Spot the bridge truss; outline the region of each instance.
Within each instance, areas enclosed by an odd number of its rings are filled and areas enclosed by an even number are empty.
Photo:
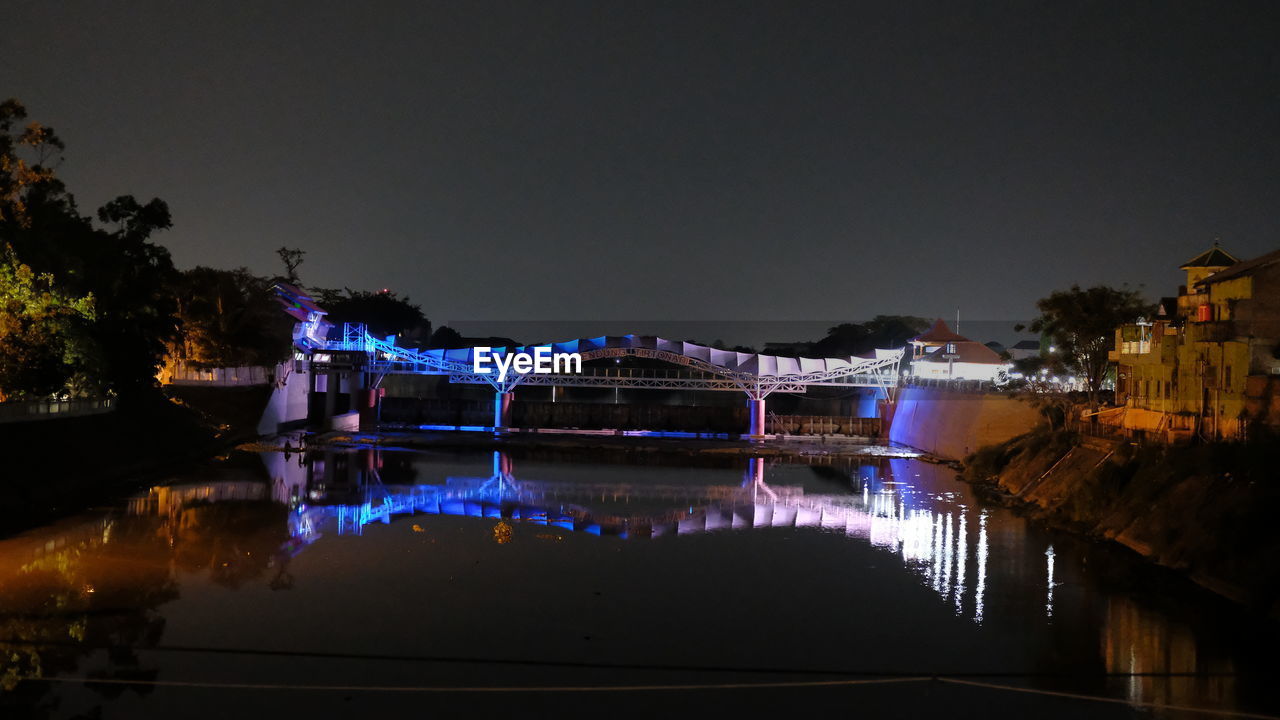
[[[326,353],[363,353],[366,357],[363,368],[379,377],[391,374],[444,375],[453,383],[490,385],[497,392],[510,392],[520,385],[541,386],[676,390],[734,391],[747,393],[752,399],[762,399],[773,392],[804,393],[810,387],[863,387],[881,389],[891,398],[898,382],[898,367],[904,350],[879,351],[876,357],[843,359],[833,366],[826,360],[822,367],[787,373],[764,373],[734,369],[684,354],[638,345],[600,348],[579,353],[584,363],[602,359],[635,357],[660,360],[681,367],[677,369],[586,368],[580,373],[509,373],[501,379],[497,373],[476,373],[471,358],[450,357],[454,351],[409,349],[396,344],[393,339],[380,339],[369,334],[361,324],[346,324],[339,339],[328,341],[312,355],[312,363],[324,367]],[[510,352],[530,352],[538,346],[512,348],[494,348],[495,356]],[[550,350],[565,344],[539,346]]]
[[[334,326],[325,320],[325,312],[296,287],[280,283],[275,288],[287,313],[299,320],[293,334],[295,345],[319,372],[367,374],[376,388],[387,374],[446,375],[451,383],[490,385],[495,393],[494,428],[505,427],[513,391],[520,385],[536,386],[745,392],[752,417],[748,435],[762,436],[765,428],[765,399],[772,393],[804,393],[811,387],[874,388],[892,403],[899,381],[898,371],[905,349],[877,350],[869,357],[827,358],[796,358],[737,352],[649,336],[607,336],[536,346],[490,349],[493,356],[544,351],[551,353],[577,353],[584,363],[606,359],[641,358],[658,360],[675,367],[671,369],[583,368],[583,372],[546,374],[532,372],[482,373],[475,370],[475,348],[447,349],[412,349],[397,344],[394,337],[380,338],[371,335],[363,324],[346,323],[339,334],[331,332]]]

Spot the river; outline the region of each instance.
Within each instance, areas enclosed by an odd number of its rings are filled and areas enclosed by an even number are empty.
[[[0,541],[0,716],[125,718],[327,716],[409,711],[484,716],[506,709],[532,715],[804,714],[842,708],[870,717],[1212,717],[1225,712],[1280,714],[1280,694],[1270,680],[1275,627],[1119,550],[1040,528],[1011,511],[977,501],[949,468],[908,457],[813,456],[782,461],[709,454],[362,450],[234,456],[103,508]],[[1084,700],[1045,692],[1096,696],[1119,702]],[[1216,715],[1171,708],[1215,708]]]

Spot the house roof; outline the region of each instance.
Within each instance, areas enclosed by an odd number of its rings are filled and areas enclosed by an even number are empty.
[[[1010,349],[1025,350],[1033,350],[1038,351],[1040,348],[1040,341],[1036,340],[1023,340],[1010,347]]]
[[[1249,274],[1280,261],[1280,249],[1251,260],[1237,263],[1202,280],[1199,284],[1206,284],[1218,282]]]
[[[986,364],[1005,364],[1004,360],[995,352],[981,343],[966,340],[953,342],[955,353],[947,353],[947,346],[940,347],[915,362],[946,363],[952,360],[963,363]]]
[[[1215,242],[1212,248],[1181,265],[1180,269],[1200,268],[1211,267],[1227,267],[1240,262],[1239,260],[1224,250]]]
[[[942,319],[937,319],[933,325],[926,331],[912,338],[909,342],[924,343],[966,342],[969,339],[952,331]]]
[[[1174,317],[1177,313],[1177,297],[1162,297],[1159,301],[1156,312],[1156,317]]]

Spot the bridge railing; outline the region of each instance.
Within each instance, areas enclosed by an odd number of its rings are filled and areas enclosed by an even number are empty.
[[[95,398],[93,399],[75,399],[62,401],[48,400],[21,401],[0,403],[0,423],[12,423],[101,414],[115,410],[114,398]]]
[[[1001,392],[1002,386],[986,380],[948,378],[931,378],[909,377],[903,381],[904,387],[932,388],[949,390],[955,392],[976,393]]]
[[[766,433],[788,435],[843,435],[859,437],[876,437],[880,435],[882,424],[880,418],[863,418],[847,416],[823,416],[771,415],[766,418]]]

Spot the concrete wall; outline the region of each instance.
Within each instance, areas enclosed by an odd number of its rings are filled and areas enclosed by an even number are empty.
[[[892,441],[910,446],[941,457],[958,460],[982,446],[999,443],[1028,431],[1042,421],[1039,412],[1029,404],[1011,396],[998,394],[953,392],[940,389],[907,387],[899,391],[896,411],[892,420],[889,436]]]
[[[281,363],[275,370],[276,381],[266,407],[258,424],[257,430],[260,435],[270,435],[279,432],[283,426],[287,426],[305,421],[308,416],[308,404],[309,374],[294,372],[290,363]]]
[[[272,377],[272,369],[260,366],[221,367],[215,368],[193,368],[180,363],[176,363],[163,368],[159,377],[161,384],[227,387],[261,385],[270,384]],[[280,371],[278,366],[276,372]]]

